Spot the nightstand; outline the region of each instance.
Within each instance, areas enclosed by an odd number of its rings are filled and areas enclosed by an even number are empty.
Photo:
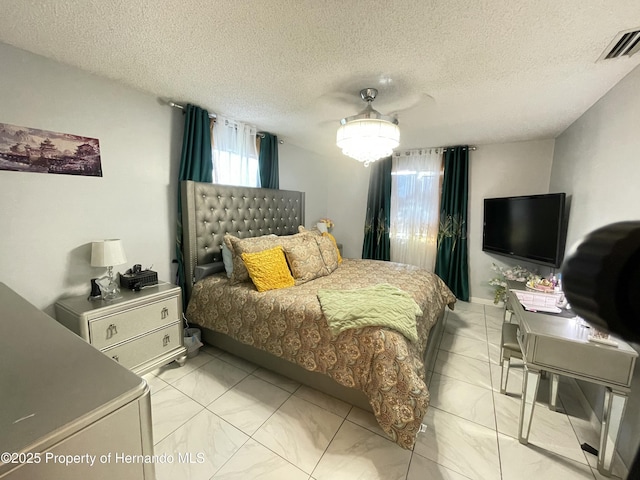
[[[59,300],[55,305],[56,316],[57,320],[103,353],[139,375],[143,374],[175,360],[182,366],[186,358],[183,335],[181,291],[179,287],[168,283],[162,283],[137,292],[123,289],[121,293],[122,297],[111,301],[95,300],[88,300],[86,295]]]

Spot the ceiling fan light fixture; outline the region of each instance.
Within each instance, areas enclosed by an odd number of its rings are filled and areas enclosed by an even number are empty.
[[[341,125],[337,132],[336,143],[344,154],[361,162],[367,166],[372,162],[391,155],[394,149],[398,147],[400,138],[400,132],[397,119],[382,115],[371,107],[371,103],[377,94],[377,89],[368,88],[362,90],[360,94],[363,100],[367,101],[368,105],[362,112],[357,115],[341,119]]]

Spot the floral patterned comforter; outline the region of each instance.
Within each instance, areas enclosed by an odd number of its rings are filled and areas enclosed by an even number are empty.
[[[342,385],[359,389],[367,395],[375,415],[381,427],[399,445],[408,449],[412,448],[429,402],[429,393],[425,384],[423,358],[429,331],[448,304],[452,308],[456,298],[440,278],[425,270],[408,265],[370,260],[345,259],[340,267],[331,274],[294,287],[258,293],[252,283],[230,285],[225,275],[215,275],[196,282],[187,311],[187,319],[191,322],[228,335],[239,341],[295,363],[308,370],[325,373]],[[411,294],[422,310],[423,316],[417,318],[418,343],[411,342],[398,332],[383,327],[370,327],[344,331],[334,338],[331,333],[321,310],[317,295],[318,289],[350,289],[370,286],[379,283],[388,283]]]

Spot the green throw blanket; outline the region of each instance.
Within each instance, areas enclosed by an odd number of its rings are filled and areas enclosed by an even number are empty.
[[[416,316],[421,316],[423,313],[418,305],[409,294],[389,284],[382,284],[374,286],[350,290],[319,290],[317,295],[332,334],[336,336],[341,332],[347,329],[361,328],[369,326],[381,326],[395,329],[411,341],[417,342]]]

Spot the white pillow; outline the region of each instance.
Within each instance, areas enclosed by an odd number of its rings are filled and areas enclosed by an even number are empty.
[[[224,242],[222,245],[222,257],[227,277],[231,278],[233,270],[233,266],[232,253]]]

